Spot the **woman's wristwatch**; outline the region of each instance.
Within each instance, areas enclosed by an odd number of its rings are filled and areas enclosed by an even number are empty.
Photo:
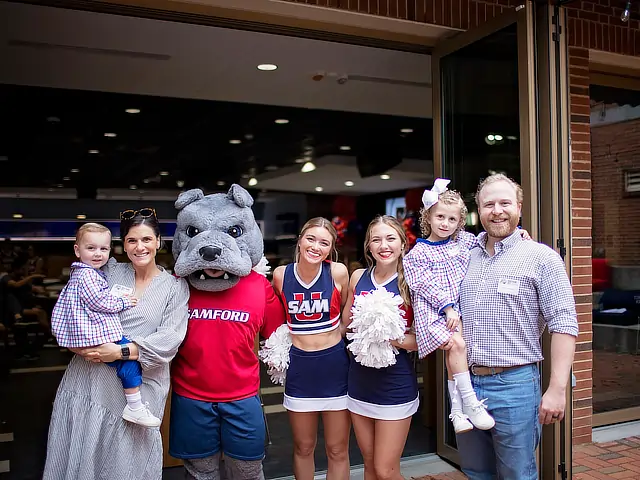
[[[129,344],[126,344],[121,346],[121,352],[122,360],[129,360],[130,354],[130,349],[128,345]]]

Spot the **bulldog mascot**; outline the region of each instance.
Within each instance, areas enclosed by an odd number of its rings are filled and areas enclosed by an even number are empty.
[[[178,212],[172,252],[175,259],[175,275],[187,278],[190,285],[189,322],[186,338],[172,364],[172,388],[169,452],[173,457],[183,459],[188,478],[198,480],[256,480],[263,479],[262,462],[265,451],[265,424],[259,396],[259,364],[254,349],[256,337],[268,338],[284,321],[284,310],[265,275],[257,272],[255,268],[263,263],[263,239],[251,209],[254,200],[244,188],[234,184],[227,193],[204,195],[200,188],[182,192],[175,203]]]

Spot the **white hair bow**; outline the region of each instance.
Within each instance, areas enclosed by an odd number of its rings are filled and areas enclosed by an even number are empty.
[[[438,198],[441,193],[447,191],[447,186],[450,182],[450,179],[437,178],[434,182],[433,187],[429,190],[425,190],[423,194],[422,199],[423,205],[425,209],[429,209],[438,202]]]

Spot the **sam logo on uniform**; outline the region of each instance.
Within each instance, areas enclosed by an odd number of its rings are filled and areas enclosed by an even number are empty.
[[[189,319],[210,320],[220,320],[244,323],[248,322],[250,317],[248,312],[224,309],[189,309]]]
[[[288,312],[292,315],[299,321],[316,321],[321,319],[324,313],[329,313],[329,300],[322,298],[322,292],[310,292],[311,299],[305,299],[305,293],[293,293],[294,300],[288,301]]]

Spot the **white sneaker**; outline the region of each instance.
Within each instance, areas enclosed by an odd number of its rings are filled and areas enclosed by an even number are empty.
[[[161,424],[161,420],[153,415],[150,411],[148,402],[145,402],[142,408],[137,410],[133,410],[127,405],[124,410],[122,416],[125,420],[136,424],[147,427],[159,427]]]
[[[472,424],[477,428],[481,430],[489,430],[495,426],[495,421],[491,415],[487,412],[485,403],[486,399],[479,401],[475,398],[466,400],[471,400],[471,403],[468,404],[463,401],[463,411],[468,417]]]
[[[454,428],[456,434],[465,433],[473,429],[473,424],[469,421],[467,416],[461,411],[454,411],[449,416],[453,424]]]

